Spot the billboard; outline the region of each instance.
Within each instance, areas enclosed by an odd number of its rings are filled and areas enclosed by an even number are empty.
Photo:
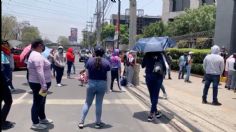
[[[71,28],[71,35],[69,36],[69,40],[72,42],[77,42],[77,37],[78,29],[76,28]]]

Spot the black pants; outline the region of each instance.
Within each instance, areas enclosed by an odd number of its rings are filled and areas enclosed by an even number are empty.
[[[117,81],[117,82],[119,89],[121,89],[119,83],[119,69],[117,68],[112,68],[111,71],[111,85],[110,89],[113,90],[113,85],[115,78]]]
[[[40,88],[41,90],[41,85],[38,83],[33,83],[29,82],[29,85],[33,92],[33,103],[31,111],[31,117],[33,124],[38,124],[39,122],[39,118],[41,119],[45,119],[46,117],[45,113],[45,109],[46,97],[44,97],[40,95],[39,94]],[[51,85],[51,83],[47,83],[47,87],[48,89]]]
[[[51,70],[53,73],[54,78],[55,76],[55,71],[56,73],[55,68],[55,64],[53,62],[51,65]]]
[[[67,61],[67,76],[70,76],[71,72],[71,67],[72,69],[73,62]]]
[[[61,82],[64,71],[64,66],[63,68],[61,67],[55,66],[56,74],[56,80],[57,84],[60,84]]]
[[[8,89],[8,85],[6,79],[1,71],[1,99],[0,97],[1,101],[1,105],[2,107],[2,103],[4,100],[4,104],[1,110],[1,124],[5,122],[11,108],[12,102],[13,102],[11,92],[9,88]]]

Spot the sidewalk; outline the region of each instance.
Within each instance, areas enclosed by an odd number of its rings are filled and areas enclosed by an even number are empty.
[[[193,83],[185,83],[184,80],[179,80],[177,76],[178,76],[176,72],[172,72],[172,80],[164,80],[164,84],[168,97],[168,101],[161,98],[163,94],[160,90],[159,108],[164,114],[167,117],[172,120],[181,127],[185,131],[193,131],[222,132],[220,131],[235,132],[236,130],[236,94],[232,90],[230,91],[224,88],[224,85],[221,85],[218,92],[218,96],[219,102],[221,102],[223,106],[214,106],[210,104],[202,104],[202,93],[204,84],[201,84],[202,78],[195,77],[191,76],[190,79]],[[140,83],[136,88],[129,88],[134,92],[142,98],[148,103],[150,104],[148,91],[146,86],[144,77],[145,73],[144,74],[144,69],[140,69],[139,77]],[[208,96],[208,102],[212,103],[212,89],[209,89]]]

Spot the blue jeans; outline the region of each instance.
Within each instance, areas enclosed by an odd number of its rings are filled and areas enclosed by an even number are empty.
[[[42,119],[46,119],[45,110],[46,97],[44,97],[40,95],[39,94],[40,88],[41,90],[41,85],[39,83],[35,83],[29,82],[29,85],[33,92],[33,103],[31,111],[31,117],[33,124],[38,124],[39,122],[39,118]],[[51,85],[51,83],[47,83],[47,86],[48,90]]]
[[[101,122],[102,108],[103,100],[107,87],[107,81],[103,80],[91,80],[91,78],[88,82],[88,85],[86,99],[84,106],[83,104],[82,112],[81,123],[84,123],[86,117],[90,107],[92,104],[94,98],[96,95],[96,123],[100,123]]]
[[[218,87],[220,79],[220,75],[216,75],[206,74],[205,77],[206,81],[205,79],[205,84],[203,92],[203,96],[202,97],[205,101],[207,98],[208,91],[211,83],[212,81],[213,83],[213,102],[217,102],[218,101],[217,99],[218,91]]]
[[[183,79],[184,78],[185,66],[181,65],[179,65],[179,74],[178,78],[180,79],[181,77]]]
[[[159,95],[159,92],[161,88],[163,81],[163,76],[159,75],[150,74],[146,74],[146,82],[148,89],[150,95],[151,107],[150,113],[154,113],[157,112],[157,107]]]
[[[189,81],[190,76],[191,72],[191,66],[189,65],[185,67],[187,68],[186,69],[187,73],[185,79],[185,81]]]
[[[70,76],[71,72],[71,67],[72,69],[73,62],[69,61],[67,61],[67,76]]]
[[[14,89],[14,87],[12,83],[12,70],[10,66],[10,64],[3,64],[4,69],[3,73],[4,72],[7,82],[8,86],[10,86],[11,89]]]

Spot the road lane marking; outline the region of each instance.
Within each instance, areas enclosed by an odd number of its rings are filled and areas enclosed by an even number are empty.
[[[14,100],[13,101],[13,105],[18,104],[22,102],[24,97],[25,97],[29,94],[28,93],[24,93],[23,95],[18,98]]]
[[[83,105],[85,103],[85,99],[47,99],[46,104],[51,105]],[[105,99],[104,101],[103,99],[103,104],[109,105],[111,104],[132,105],[137,105],[137,102],[136,102],[131,99]],[[32,104],[32,99],[21,99],[21,100],[16,102],[15,104]],[[95,104],[95,101],[93,101],[93,104]]]

